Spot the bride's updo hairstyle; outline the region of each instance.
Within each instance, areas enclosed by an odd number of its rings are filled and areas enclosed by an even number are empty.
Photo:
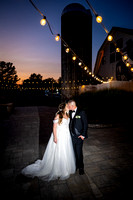
[[[56,114],[57,115],[58,113],[59,117],[59,124],[61,124],[63,117],[63,116],[65,113],[65,111],[66,103],[61,103],[58,108],[58,110]],[[67,112],[66,115],[68,116]]]

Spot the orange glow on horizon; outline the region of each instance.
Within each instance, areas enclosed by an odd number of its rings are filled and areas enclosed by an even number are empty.
[[[22,84],[24,80],[29,79],[30,75],[34,73],[35,72],[29,74],[27,73],[28,74],[24,73],[17,73],[18,77],[19,78],[21,79],[16,83],[19,85],[21,85]],[[52,75],[52,73],[46,74],[44,74],[40,73],[41,76],[42,76],[42,80],[49,78],[52,78],[56,80],[57,81],[60,77],[61,75],[60,74],[58,75],[53,73]],[[35,73],[38,74],[39,74],[39,73]]]

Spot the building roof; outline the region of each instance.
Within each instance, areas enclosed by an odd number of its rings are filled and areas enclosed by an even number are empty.
[[[62,14],[63,15],[69,12],[77,11],[84,12],[91,15],[91,14],[90,10],[86,10],[84,6],[78,3],[72,3],[68,5],[63,9]]]
[[[133,29],[130,29],[118,27],[112,27],[112,28],[109,33],[108,35],[112,35],[116,32],[121,32],[126,34],[133,35]],[[107,36],[105,40],[103,43],[98,52],[101,50],[102,50],[102,49],[108,41],[107,38]]]
[[[104,47],[108,42],[107,37],[109,36],[107,36],[99,50],[97,54],[96,62],[95,65],[94,70],[94,74],[98,74],[97,73],[99,70],[100,65],[99,61],[103,60],[101,58],[101,56],[104,54],[101,53]],[[112,28],[109,33],[108,35],[114,35],[114,33],[119,32],[131,35],[133,35],[133,29],[130,29],[118,27],[112,27]]]

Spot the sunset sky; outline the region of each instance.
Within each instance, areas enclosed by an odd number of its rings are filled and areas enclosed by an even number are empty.
[[[57,79],[61,76],[61,43],[55,41],[49,30],[47,25],[43,27],[40,24],[41,17],[28,0],[4,0],[0,2],[0,61],[12,62],[16,68],[19,78],[21,78],[21,81],[29,77],[31,73],[40,73],[43,77],[43,79],[50,77]],[[132,18],[133,2],[132,0],[89,0],[89,1],[99,15],[103,16],[103,22],[106,27],[110,32],[112,26],[116,26],[120,27],[133,29],[133,22]],[[36,5],[47,18],[49,21],[52,27],[57,33],[61,33],[61,14],[65,6],[71,3],[81,3],[87,10],[89,7],[85,0],[32,0]],[[94,68],[97,53],[101,45],[106,38],[106,34],[100,24],[96,23],[93,13],[93,23],[92,60],[92,68]]]

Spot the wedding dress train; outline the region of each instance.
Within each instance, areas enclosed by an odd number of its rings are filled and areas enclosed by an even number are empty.
[[[22,174],[26,175],[27,176],[34,177],[36,176],[48,181],[60,178],[62,180],[67,179],[70,175],[75,173],[75,158],[71,137],[69,130],[69,118],[68,120],[64,118],[63,119],[61,124],[57,124],[57,142],[56,144],[53,140],[53,133],[52,133],[48,143],[42,160],[38,160],[33,164],[29,165],[22,170]],[[52,122],[57,123],[58,121],[57,119]]]

